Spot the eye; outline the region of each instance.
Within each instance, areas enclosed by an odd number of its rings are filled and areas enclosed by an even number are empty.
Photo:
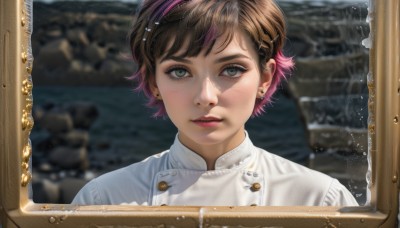
[[[240,77],[246,70],[247,69],[241,66],[233,65],[235,66],[229,66],[224,69],[221,74],[223,76],[231,77],[233,78]]]
[[[167,74],[171,77],[175,79],[179,79],[184,78],[189,76],[189,72],[184,68],[180,67],[175,67],[170,69],[165,73]]]

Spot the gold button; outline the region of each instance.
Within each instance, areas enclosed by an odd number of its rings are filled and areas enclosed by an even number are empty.
[[[167,183],[168,182],[162,181],[158,183],[158,190],[162,191],[166,191],[169,187]]]
[[[258,191],[262,188],[261,187],[260,183],[256,183],[258,182],[254,183],[253,183],[250,189],[253,191]]]

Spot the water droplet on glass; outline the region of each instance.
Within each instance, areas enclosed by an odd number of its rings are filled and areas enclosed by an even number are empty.
[[[362,44],[365,48],[370,49],[371,47],[371,41],[370,37],[367,38],[362,40]]]

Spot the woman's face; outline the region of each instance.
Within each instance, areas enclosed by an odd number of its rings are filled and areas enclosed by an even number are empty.
[[[158,58],[156,64],[156,80],[152,90],[155,96],[163,100],[168,116],[178,129],[181,142],[191,149],[196,150],[197,146],[221,144],[234,147],[241,143],[244,138],[244,124],[252,114],[257,96],[262,96],[261,89],[267,91],[272,75],[268,70],[261,73],[258,63],[258,56],[249,37],[238,30],[229,44],[222,50],[224,37],[218,39],[210,53],[206,57],[203,52],[195,57],[180,58],[175,56],[166,59]],[[270,60],[266,67],[274,67],[274,60]]]

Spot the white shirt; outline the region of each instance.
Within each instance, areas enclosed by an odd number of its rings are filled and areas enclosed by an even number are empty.
[[[269,206],[358,206],[357,202],[348,190],[335,179],[316,171],[307,168],[254,146],[246,134],[245,140],[236,148],[226,153],[217,159],[215,166],[215,170],[207,171],[207,165],[203,158],[183,145],[177,137],[170,149],[159,154],[154,155],[142,161],[106,174],[94,179],[82,188],[71,204],[107,205],[112,204],[147,205],[151,206],[160,205],[224,206],[248,206],[252,205]]]

